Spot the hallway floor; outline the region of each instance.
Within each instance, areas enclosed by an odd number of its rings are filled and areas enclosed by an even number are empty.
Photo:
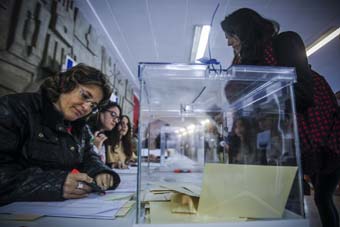
[[[309,218],[310,222],[310,227],[322,227],[317,209],[314,202],[313,197],[314,196],[305,196],[304,200],[305,206],[306,217]],[[340,196],[334,196],[335,203],[338,210],[339,213],[340,211]]]

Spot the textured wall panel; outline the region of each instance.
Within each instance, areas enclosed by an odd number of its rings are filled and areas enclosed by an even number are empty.
[[[125,90],[126,84],[126,80],[121,78],[120,76],[116,76],[115,79],[114,87],[116,88],[119,96],[121,97],[125,97]]]
[[[131,123],[133,119],[133,103],[128,100],[125,97],[123,100],[123,104],[122,106],[123,110],[123,114],[127,115],[128,116],[129,116]]]
[[[21,92],[25,91],[25,89],[32,81],[34,74],[33,72],[30,72],[16,65],[3,61],[0,58],[0,83],[2,88],[3,86],[3,92],[13,93],[17,92]],[[3,94],[0,93],[0,95],[5,95]]]
[[[74,17],[75,9],[73,5],[73,1],[69,0],[65,0],[59,1],[54,0],[52,4],[52,7],[51,12],[52,16],[50,26],[53,31],[57,34],[65,41],[67,45],[71,46],[73,41],[74,19]]]
[[[56,72],[60,70],[61,70],[61,65],[65,63],[66,55],[68,55],[72,56],[71,53],[71,47],[70,47],[61,39],[52,33],[49,32],[46,37],[43,58],[41,63],[41,67],[45,69],[47,69],[52,72]]]
[[[0,0],[0,95],[19,92],[30,91],[36,91],[39,87],[43,79],[52,74],[61,70],[68,55],[78,63],[84,63],[99,69],[109,76],[111,81],[115,86],[116,95],[119,97],[119,104],[126,107],[129,112],[132,101],[132,91],[128,86],[127,82],[121,74],[119,68],[116,57],[103,42],[100,35],[82,13],[75,6],[74,0]]]
[[[5,50],[7,45],[7,40],[9,37],[9,33],[10,33],[12,13],[14,6],[15,1],[11,0],[1,0],[0,3],[0,26],[1,30],[0,35],[0,50]]]
[[[126,92],[125,96],[128,101],[132,103],[133,103],[133,96],[134,96],[133,94],[133,90],[130,86],[127,80]]]
[[[9,38],[7,43],[8,51],[19,58],[21,58],[30,63],[37,66],[41,60],[44,45],[45,37],[47,33],[48,27],[48,23],[50,18],[50,14],[42,1],[36,0],[31,0],[29,1],[17,1],[17,4],[13,11],[11,25],[10,23],[11,34],[9,34]]]
[[[101,69],[105,74],[113,77],[114,73],[114,65],[112,59],[112,58],[109,54],[104,46],[102,46],[101,49]]]
[[[92,54],[96,56],[100,56],[101,54],[101,47],[99,43],[99,38],[97,33],[94,27],[88,22],[80,11],[77,11],[75,19],[75,24],[74,35]]]
[[[86,47],[77,39],[75,37],[73,44],[73,50],[74,58],[77,62],[78,63],[85,63],[99,69],[101,68],[101,58],[92,54],[92,53],[88,51]]]

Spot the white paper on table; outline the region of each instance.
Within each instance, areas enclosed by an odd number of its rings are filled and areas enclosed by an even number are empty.
[[[137,175],[120,175],[121,181],[119,185],[114,191],[117,192],[136,192],[137,188]]]
[[[15,202],[2,207],[0,207],[0,213],[21,214],[27,214],[25,213],[50,216],[73,217],[93,218],[102,219],[114,219],[115,215],[118,211],[128,200],[108,200],[110,193],[102,196],[95,194],[90,194],[89,197],[81,199],[75,199],[57,202]]]
[[[137,167],[129,167],[126,169],[113,169],[116,173],[121,174],[137,174]]]

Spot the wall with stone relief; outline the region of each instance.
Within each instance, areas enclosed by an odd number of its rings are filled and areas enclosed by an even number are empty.
[[[74,59],[78,63],[82,62],[99,69],[109,76],[114,86],[114,92],[119,100],[119,104],[123,107],[123,112],[132,118],[133,112],[133,91],[129,83],[121,73],[117,64],[116,57],[104,46],[101,38],[96,30],[77,7],[75,7],[73,0],[0,0],[0,26],[1,30],[0,37],[0,96],[5,94],[30,91],[36,91],[43,79],[50,75],[63,69],[67,55]]]

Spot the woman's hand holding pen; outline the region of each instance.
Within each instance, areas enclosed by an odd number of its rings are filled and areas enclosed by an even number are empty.
[[[63,186],[63,198],[68,199],[75,199],[80,198],[87,197],[89,192],[92,190],[89,186],[81,182],[86,182],[90,183],[94,180],[85,173],[79,173],[75,174],[70,172],[67,176]]]
[[[103,133],[99,131],[96,131],[94,134],[94,143],[93,141],[94,145],[98,148],[96,149],[101,149],[102,146],[104,141],[107,139],[107,136]]]

